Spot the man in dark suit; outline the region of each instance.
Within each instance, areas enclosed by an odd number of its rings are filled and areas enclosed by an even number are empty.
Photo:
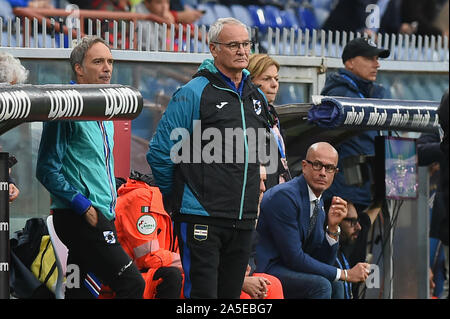
[[[337,254],[340,231],[339,224],[347,214],[347,203],[341,198],[334,196],[328,214],[327,224],[324,230],[325,216],[321,195],[331,184],[337,171],[338,153],[329,143],[320,142],[310,146],[305,159],[302,163],[303,175],[269,189],[264,195],[257,227],[259,239],[256,249],[256,271],[268,273],[279,278],[282,283],[285,298],[328,298],[342,296],[343,286],[341,281],[358,282],[363,281],[367,278],[369,270],[369,263],[359,263],[352,268],[347,270],[340,269],[333,266]]]

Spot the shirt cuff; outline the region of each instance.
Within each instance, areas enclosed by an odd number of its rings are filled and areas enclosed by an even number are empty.
[[[328,242],[331,245],[329,246],[333,246],[333,245],[338,243],[338,241],[333,238],[326,233],[326,238]]]
[[[92,204],[91,201],[81,194],[77,194],[73,199],[71,203],[72,208],[79,216],[83,215]]]
[[[336,277],[334,281],[339,281],[339,280],[341,276],[341,269],[339,268],[337,268],[337,272]]]

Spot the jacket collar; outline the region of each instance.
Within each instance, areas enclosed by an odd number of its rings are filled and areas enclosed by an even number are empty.
[[[300,222],[300,226],[302,230],[303,236],[303,240],[306,240],[306,237],[308,229],[310,218],[310,200],[308,188],[306,181],[303,175],[301,175],[298,180],[299,191],[300,193],[300,198],[301,202],[300,203],[299,202],[301,211],[305,213],[299,215]]]
[[[344,75],[344,77],[341,76],[345,82],[347,82],[349,86],[350,87],[354,90],[360,92],[366,97],[371,95],[371,92],[374,84],[372,81],[366,80],[356,75],[350,71],[345,69],[339,69],[339,73],[340,75]],[[353,83],[345,78],[345,76],[350,78],[353,82]],[[355,86],[356,83],[356,88]]]
[[[192,77],[205,76],[214,84],[221,87],[226,87],[236,92],[241,96],[242,96],[243,91],[245,84],[249,78],[250,73],[247,69],[243,69],[242,74],[242,79],[240,84],[238,88],[236,88],[233,81],[224,74],[218,70],[214,63],[214,59],[205,59],[199,67],[196,74]]]

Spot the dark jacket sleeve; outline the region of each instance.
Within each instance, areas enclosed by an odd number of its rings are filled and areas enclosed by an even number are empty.
[[[431,164],[434,162],[439,162],[444,159],[444,155],[440,148],[440,136],[436,133],[423,133],[417,141],[417,145],[418,161],[419,166],[426,166]]]
[[[149,144],[149,150],[146,155],[147,160],[152,170],[153,175],[158,186],[164,196],[168,196],[172,193],[173,182],[174,162],[172,156],[176,155],[184,140],[188,139],[193,129],[193,121],[199,119],[200,94],[190,87],[183,87],[175,92],[164,114],[159,123],[155,134]]]

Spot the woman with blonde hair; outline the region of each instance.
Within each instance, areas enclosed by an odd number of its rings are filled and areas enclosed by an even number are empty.
[[[258,85],[265,95],[269,103],[269,104],[273,104],[279,87],[279,83],[278,82],[279,78],[278,74],[280,67],[277,61],[272,58],[266,54],[252,54],[249,59],[249,64],[247,68],[250,72],[251,79],[254,84]]]
[[[278,74],[280,67],[279,63],[266,54],[252,54],[249,58],[249,64],[247,68],[250,72],[250,76],[253,83],[256,84],[266,97],[269,105],[269,111],[273,119],[274,124],[271,129],[273,135],[277,143],[278,149],[278,156],[279,160],[278,171],[274,174],[268,174],[266,184],[267,189],[277,184],[282,183],[291,179],[291,176],[288,167],[286,157],[286,151],[283,137],[281,133],[281,129],[277,113],[273,105],[279,88],[279,76]]]

